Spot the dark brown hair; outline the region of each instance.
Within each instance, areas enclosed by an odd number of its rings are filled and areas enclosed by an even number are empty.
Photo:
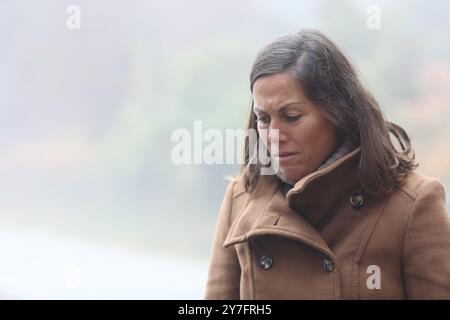
[[[257,55],[251,71],[250,82],[250,89],[252,93],[255,81],[261,77],[284,72],[288,72],[297,79],[307,97],[319,107],[323,115],[328,118],[343,140],[348,139],[353,143],[361,147],[361,152],[359,166],[359,176],[363,190],[372,195],[381,195],[391,192],[394,187],[401,185],[407,174],[419,165],[414,161],[415,157],[408,135],[403,128],[386,120],[376,100],[364,86],[359,78],[355,69],[349,60],[338,47],[321,32],[309,29],[304,29],[297,33],[278,38],[261,49]],[[260,176],[260,164],[251,162],[249,158],[249,141],[248,136],[245,141],[244,152],[244,163],[241,168],[240,176],[244,181],[246,190],[251,193],[255,190]],[[253,111],[253,100],[247,128],[257,130],[256,117]],[[390,133],[396,139],[401,150],[397,150],[391,140]]]

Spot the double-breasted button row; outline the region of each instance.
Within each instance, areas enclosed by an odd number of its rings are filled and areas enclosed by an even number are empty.
[[[358,192],[354,192],[356,193],[352,193],[350,197],[350,204],[356,209],[362,208],[364,204],[364,198],[362,194]]]
[[[269,255],[264,255],[260,258],[259,262],[259,266],[264,270],[267,270],[271,268],[273,264],[273,258]],[[327,258],[326,257],[323,261],[322,266],[323,269],[328,272],[332,272],[334,270],[335,266],[333,261]]]

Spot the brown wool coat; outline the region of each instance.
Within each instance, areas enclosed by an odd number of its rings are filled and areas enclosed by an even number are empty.
[[[450,299],[450,220],[445,207],[445,193],[440,181],[414,172],[409,175],[404,186],[383,197],[374,198],[360,191],[357,169],[360,152],[357,148],[328,167],[316,171],[301,179],[286,195],[277,176],[262,176],[255,197],[250,199],[240,181],[232,181],[228,187],[220,210],[214,239],[205,295],[205,299]]]

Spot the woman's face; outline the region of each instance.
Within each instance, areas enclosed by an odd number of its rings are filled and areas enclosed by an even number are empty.
[[[328,119],[323,116],[316,105],[308,99],[294,77],[286,72],[258,78],[253,86],[253,110],[257,117],[257,125],[260,136],[267,141],[267,147],[271,150],[273,144],[278,144],[278,154],[272,154],[272,159],[278,163],[280,170],[278,175],[282,180],[292,183],[296,182],[313,171],[330,156],[340,142],[336,131]],[[272,129],[278,129],[278,142],[275,133]]]

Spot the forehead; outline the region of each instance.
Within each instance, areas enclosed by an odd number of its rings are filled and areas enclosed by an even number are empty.
[[[300,86],[294,77],[286,73],[276,74],[262,77],[256,80],[253,89],[253,98],[255,107],[262,110],[266,110],[279,107],[289,102],[298,101],[306,101],[306,98]]]

